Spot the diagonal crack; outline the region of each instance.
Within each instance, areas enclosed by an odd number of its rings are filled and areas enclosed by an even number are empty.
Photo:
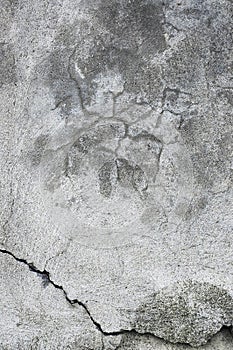
[[[11,256],[15,260],[25,265],[33,272],[41,276],[46,284],[51,284],[57,289],[61,290],[64,294],[65,298],[70,305],[73,306],[77,304],[83,308],[94,325],[100,333],[104,336],[116,336],[128,334],[129,335],[150,336],[156,339],[164,340],[163,338],[156,336],[152,333],[148,332],[140,332],[134,329],[135,328],[129,329],[121,329],[118,331],[107,332],[103,330],[102,326],[93,317],[85,304],[77,299],[70,299],[66,291],[62,286],[55,283],[51,278],[49,272],[45,270],[41,271],[31,263],[28,262],[24,259],[16,257],[13,253],[4,249],[0,249],[0,253],[5,254]],[[230,326],[223,325],[218,333],[225,329],[229,331],[232,335],[231,331],[232,327]],[[176,345],[187,345],[187,343],[183,343],[177,342]]]
[[[121,335],[125,333],[129,333],[133,331],[130,330],[123,330],[111,332],[107,332],[103,330],[101,326],[93,317],[85,304],[77,299],[70,299],[66,291],[63,287],[63,286],[57,284],[51,279],[50,274],[49,272],[45,270],[41,271],[31,263],[27,262],[27,260],[20,258],[16,257],[13,253],[9,251],[4,249],[0,249],[0,253],[5,254],[10,256],[15,260],[27,266],[30,270],[31,271],[41,276],[44,280],[51,284],[57,289],[61,290],[63,293],[68,303],[73,306],[73,305],[77,304],[83,308],[85,310],[89,317],[92,322],[101,333],[105,336],[114,336]]]
[[[27,265],[30,270],[31,271],[43,277],[44,280],[51,284],[57,289],[61,290],[63,293],[67,302],[71,305],[77,304],[81,306],[86,312],[93,323],[103,335],[113,335],[115,334],[109,334],[103,331],[101,325],[96,321],[95,321],[87,308],[85,304],[77,299],[71,299],[69,298],[67,293],[63,287],[63,286],[57,284],[51,279],[50,274],[49,272],[45,270],[41,271],[31,263],[28,262],[24,259],[16,257],[13,253],[4,249],[0,249],[0,253],[6,254],[12,257],[17,261],[24,264],[25,265]],[[118,336],[118,331],[117,334]]]
[[[27,262],[27,260],[20,258],[16,257],[13,253],[9,251],[4,249],[0,249],[0,253],[5,254],[10,256],[15,260],[27,266],[30,270],[31,271],[39,275],[44,279],[44,283],[48,284],[52,284],[55,288],[60,290],[64,293],[65,298],[70,305],[73,306],[77,304],[83,308],[88,315],[90,319],[97,329],[105,336],[117,336],[126,334],[130,334],[147,335],[152,336],[156,338],[154,334],[148,332],[142,333],[139,332],[134,329],[126,330],[122,329],[118,331],[107,332],[102,329],[102,327],[93,317],[85,304],[77,299],[70,299],[66,291],[63,287],[63,286],[57,284],[51,279],[50,274],[49,272],[45,270],[41,271],[31,263]]]

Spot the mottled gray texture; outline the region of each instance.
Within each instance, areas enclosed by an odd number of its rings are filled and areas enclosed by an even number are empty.
[[[1,254],[1,284],[0,288],[1,294],[1,310],[0,333],[0,349],[14,350],[39,349],[78,349],[82,350],[93,349],[102,349],[102,335],[93,324],[85,311],[81,306],[71,305],[65,299],[62,291],[57,289],[46,280],[42,275],[34,273],[24,264],[16,261],[11,257]]]
[[[196,346],[200,350],[231,350],[233,345],[231,327],[233,322],[232,193],[232,133],[232,2],[228,0],[94,0],[37,0],[1,0],[0,26],[0,163],[1,167],[0,188],[1,211],[0,215],[1,303],[0,349],[125,349],[186,350]]]
[[[222,325],[231,326],[233,315],[233,299],[226,291],[208,283],[200,283],[188,281],[183,281],[161,290],[156,294],[151,296],[138,308],[137,312],[138,316],[135,322],[135,328],[141,332],[146,332],[151,333],[175,343],[177,342],[186,343],[196,346],[203,344],[222,328]]]

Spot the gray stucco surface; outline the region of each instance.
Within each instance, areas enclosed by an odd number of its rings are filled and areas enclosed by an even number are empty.
[[[0,161],[2,173],[0,179],[0,258],[1,264],[0,349],[96,349],[109,350],[122,349],[186,350],[194,348],[202,350],[229,350],[233,348],[232,328],[233,322],[233,276],[232,231],[233,215],[232,192],[232,133],[232,1],[226,0],[87,0],[0,0],[0,98]]]

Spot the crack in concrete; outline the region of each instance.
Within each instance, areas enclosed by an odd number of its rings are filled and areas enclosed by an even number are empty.
[[[85,304],[77,299],[71,299],[69,298],[67,293],[63,287],[63,286],[57,284],[52,280],[50,276],[50,272],[49,272],[45,270],[41,271],[31,263],[27,262],[27,260],[20,258],[16,257],[13,253],[9,251],[4,249],[0,249],[0,253],[8,255],[12,257],[12,258],[18,262],[22,263],[27,266],[28,266],[29,270],[39,275],[45,280],[49,283],[53,285],[56,289],[58,289],[62,291],[68,303],[73,306],[73,305],[77,304],[83,308],[85,310],[89,317],[92,322],[102,334],[106,335],[110,335],[109,334],[103,331],[101,325],[96,321],[93,318]]]
[[[67,243],[65,247],[66,248],[64,248],[54,255],[46,260],[44,267],[46,268],[49,262],[55,259],[61,255],[64,255],[62,254],[67,253],[68,249],[69,249],[70,245],[73,240],[72,238],[69,238]],[[70,181],[72,181],[71,178]]]
[[[68,294],[62,285],[58,285],[52,280],[50,276],[50,272],[46,270],[41,271],[31,263],[24,259],[16,257],[13,253],[9,251],[4,249],[0,249],[0,253],[10,256],[15,260],[27,266],[29,269],[31,271],[42,277],[44,281],[43,283],[47,285],[51,284],[57,289],[61,290],[63,293],[67,302],[73,307],[76,303],[83,308],[87,314],[89,318],[98,331],[104,336],[108,337],[109,336],[132,335],[147,336],[151,336],[152,338],[168,341],[151,333],[149,332],[140,332],[134,329],[135,328],[129,329],[121,329],[118,331],[114,331],[110,332],[104,331],[100,323],[95,320],[91,314],[87,307],[84,303],[77,299],[69,299]],[[232,326],[223,325],[219,331],[216,334],[220,333],[223,329],[227,329],[231,333]],[[188,345],[190,344],[176,342],[175,345]],[[120,346],[119,344],[115,350]],[[209,338],[208,342],[211,340]]]
[[[57,284],[52,280],[50,276],[50,272],[49,272],[45,270],[42,271],[35,267],[33,263],[29,263],[27,260],[20,258],[16,257],[13,253],[9,251],[4,249],[0,249],[0,253],[5,254],[10,256],[15,260],[25,265],[29,268],[29,270],[39,275],[45,280],[56,288],[62,291],[65,297],[65,298],[70,305],[73,306],[77,304],[83,308],[88,315],[90,319],[97,329],[105,336],[116,336],[121,335],[127,333],[133,332],[135,330],[124,330],[109,332],[104,331],[101,326],[93,317],[85,304],[77,299],[71,299],[68,297],[68,293],[66,291],[63,287],[63,286]]]
[[[20,258],[16,257],[13,253],[4,249],[0,249],[0,253],[5,254],[10,256],[15,260],[25,265],[29,268],[29,270],[41,276],[46,284],[51,284],[57,289],[61,290],[63,293],[67,302],[73,307],[76,303],[77,304],[83,308],[87,314],[89,318],[100,333],[104,336],[117,336],[125,334],[133,333],[140,334],[134,330],[122,330],[110,332],[107,332],[102,329],[102,327],[93,317],[85,304],[77,299],[71,299],[69,298],[67,293],[63,287],[63,286],[57,284],[51,279],[50,274],[47,270],[42,271],[40,270],[31,263],[27,262],[27,260]],[[149,335],[156,337],[153,334],[149,333],[144,333],[142,334]]]

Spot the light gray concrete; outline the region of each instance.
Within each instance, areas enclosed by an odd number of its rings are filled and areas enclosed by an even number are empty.
[[[120,0],[40,0],[0,0],[0,94],[1,98],[0,121],[0,163],[1,167],[0,188],[1,211],[0,215],[1,303],[0,349],[138,349],[173,350],[197,348],[205,350],[232,349],[233,343],[231,329],[233,323],[232,190],[232,87],[232,2],[228,0]]]

